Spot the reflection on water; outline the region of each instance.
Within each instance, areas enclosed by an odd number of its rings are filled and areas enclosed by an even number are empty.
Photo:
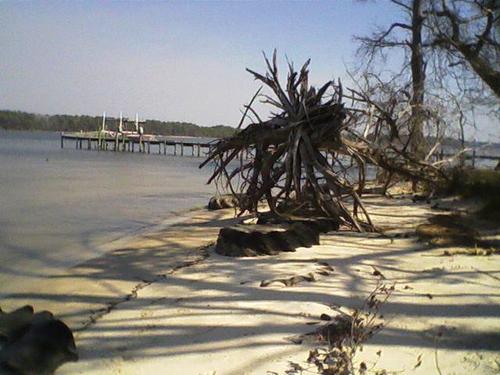
[[[73,150],[71,147],[60,150],[58,133],[26,132],[8,132],[0,130],[0,294],[7,291],[8,285],[14,282],[23,282],[27,275],[46,275],[100,254],[100,246],[127,232],[133,232],[175,216],[173,213],[205,204],[214,188],[205,184],[210,169],[198,170],[201,159],[187,157]]]

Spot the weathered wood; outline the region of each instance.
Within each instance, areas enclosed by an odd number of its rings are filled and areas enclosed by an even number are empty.
[[[363,229],[357,218],[350,213],[342,202],[342,194],[337,191],[347,191],[354,201],[354,205],[360,205],[359,201],[347,179],[341,177],[328,164],[321,152],[326,149],[340,149],[343,145],[341,133],[346,112],[342,104],[342,87],[330,81],[317,90],[308,86],[308,60],[299,72],[295,72],[291,64],[285,91],[279,81],[275,54],[271,63],[266,57],[268,72],[263,75],[247,69],[256,79],[264,83],[275,94],[274,98],[266,96],[266,102],[278,108],[280,112],[266,121],[259,121],[251,124],[234,136],[220,141],[201,166],[211,161],[216,162],[216,167],[208,182],[220,177],[222,185],[230,186],[231,191],[238,191],[246,194],[246,201],[240,201],[240,212],[248,211],[257,213],[260,200],[265,199],[273,212],[278,212],[278,204],[289,197],[293,191],[298,200],[302,200],[302,191],[307,188],[313,190],[312,201],[323,215],[336,218],[341,217],[344,222],[359,230]],[[254,159],[245,163],[242,153],[250,148],[255,150]],[[226,169],[230,162],[240,158],[240,168],[230,172]],[[230,180],[237,175],[242,182],[240,187],[233,187]],[[323,98],[328,89],[334,90],[334,95],[329,94],[329,99]],[[326,189],[318,182],[320,178],[326,180]],[[367,223],[370,227],[370,221],[365,212]]]
[[[432,184],[446,178],[441,168],[427,161],[415,158],[403,148],[372,142],[361,134],[356,126],[359,116],[355,108],[346,108],[343,102],[343,86],[331,81],[318,88],[309,86],[308,60],[298,72],[289,64],[288,79],[284,84],[280,83],[275,51],[272,59],[265,58],[268,70],[264,75],[247,69],[253,76],[267,87],[273,96],[263,95],[263,102],[272,105],[271,117],[264,121],[256,116],[256,121],[234,135],[221,140],[209,151],[209,155],[200,167],[214,162],[214,170],[207,183],[214,181],[234,194],[245,194],[246,199],[238,202],[239,213],[258,213],[263,200],[270,210],[279,216],[294,213],[281,208],[306,205],[314,207],[318,215],[340,220],[345,225],[357,231],[376,230],[361,199],[365,180],[365,171],[368,164],[379,167],[391,173],[416,181],[423,181]],[[359,103],[367,100],[354,90],[350,90],[354,96],[348,98]],[[357,180],[353,180],[352,171],[355,167],[358,172]],[[389,123],[392,118],[383,117],[376,120]],[[252,154],[248,161],[243,158],[245,152]],[[298,205],[281,204],[297,201]]]
[[[280,252],[287,252],[294,251],[299,247],[308,247],[319,244],[319,231],[312,226],[302,223],[292,223],[294,224],[257,225],[238,225],[220,229],[215,251],[219,254],[234,257],[249,257],[265,255],[274,255]]]
[[[183,140],[179,141],[173,141],[169,140],[165,137],[155,136],[130,136],[119,133],[113,134],[112,137],[93,132],[92,134],[80,132],[81,133],[73,133],[69,134],[61,133],[60,144],[63,149],[66,140],[70,140],[75,142],[75,149],[83,149],[85,140],[87,143],[87,149],[105,150],[112,149],[114,151],[131,152],[135,152],[135,144],[139,144],[138,151],[145,153],[151,153],[151,147],[158,146],[158,154],[168,155],[168,147],[172,145],[173,154],[175,157],[178,153],[178,147],[181,147],[180,152],[181,156],[201,157],[202,152],[202,148],[209,148],[211,144],[203,142],[196,142],[188,143]],[[191,148],[191,153],[185,153],[184,148]]]

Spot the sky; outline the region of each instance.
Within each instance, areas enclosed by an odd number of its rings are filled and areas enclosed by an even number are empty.
[[[244,69],[266,70],[261,51],[271,54],[275,47],[284,65],[286,56],[298,65],[311,57],[311,81],[318,84],[339,77],[346,81],[346,67],[356,63],[354,35],[368,35],[378,25],[387,25],[398,19],[399,11],[386,0],[372,1],[341,0],[333,1],[267,1],[128,1],[20,2],[0,1],[0,108],[50,114],[79,114],[98,115],[105,111],[110,116],[118,116],[120,111],[131,118],[138,112],[141,118],[191,122],[205,126],[221,124],[236,126],[241,116],[241,110],[259,86]],[[490,126],[486,132],[496,132]]]

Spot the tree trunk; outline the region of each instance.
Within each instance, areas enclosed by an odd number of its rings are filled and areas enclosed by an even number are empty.
[[[467,45],[463,43],[459,43],[456,47],[464,57],[478,76],[489,86],[496,96],[500,98],[500,72],[496,70],[477,53],[471,48]]]
[[[412,120],[410,132],[410,151],[417,160],[424,160],[426,153],[426,144],[423,131],[424,119],[423,107],[424,101],[425,79],[425,69],[423,53],[422,38],[422,27],[424,19],[422,15],[422,0],[413,0],[412,7],[412,27],[411,58],[412,86],[413,91],[411,100],[412,110]]]

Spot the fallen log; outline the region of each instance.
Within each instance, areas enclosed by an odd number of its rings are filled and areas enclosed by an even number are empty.
[[[275,255],[281,252],[292,252],[299,247],[308,247],[319,244],[319,231],[315,228],[309,225],[302,223],[293,223],[293,224],[241,225],[242,224],[220,229],[215,250],[218,254],[233,257],[250,257],[266,255]]]

